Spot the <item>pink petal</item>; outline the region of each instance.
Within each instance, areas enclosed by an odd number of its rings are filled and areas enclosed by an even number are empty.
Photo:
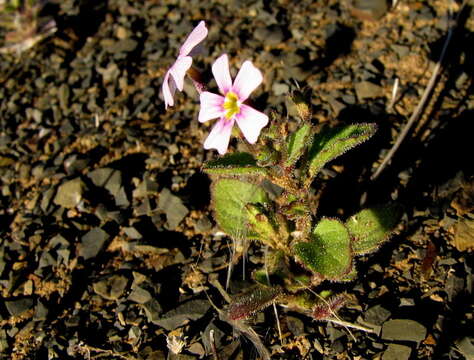
[[[240,101],[245,101],[249,96],[253,90],[254,90],[262,83],[263,79],[262,73],[251,63],[253,62],[246,60],[242,65],[234,81],[233,89],[238,95]]]
[[[224,112],[223,105],[225,98],[219,95],[208,92],[202,92],[200,95],[200,101],[201,105],[199,114],[198,121],[202,123],[207,121],[213,119],[223,116]]]
[[[170,79],[170,71],[169,71],[165,74],[164,81],[162,87],[163,96],[165,104],[165,109],[169,106],[173,106],[174,104],[173,96],[176,89],[176,85],[172,77]]]
[[[248,142],[252,144],[256,142],[260,133],[262,128],[268,123],[268,116],[261,112],[256,110],[248,105],[242,104],[240,108],[240,113],[236,116],[236,120],[238,125]]]
[[[172,66],[169,71],[171,74],[174,80],[175,80],[176,86],[180,91],[183,91],[184,81],[184,79],[186,75],[187,70],[191,67],[192,63],[192,58],[187,56],[183,57],[178,57],[178,58]]]
[[[203,41],[206,36],[207,36],[208,32],[204,21],[201,21],[193,30],[189,35],[181,47],[179,53],[180,56],[187,56],[194,47],[202,41]]]
[[[223,54],[216,60],[212,66],[212,72],[217,83],[219,89],[221,93],[226,94],[232,87],[232,81],[229,70],[229,66],[227,54]]]
[[[226,120],[222,117],[214,126],[211,131],[209,135],[205,141],[204,146],[205,149],[213,149],[211,148],[217,149],[220,155],[222,155],[226,153],[230,139],[230,137],[234,121],[232,120]]]

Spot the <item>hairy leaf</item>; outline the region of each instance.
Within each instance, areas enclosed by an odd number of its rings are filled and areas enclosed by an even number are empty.
[[[376,131],[376,124],[360,123],[337,128],[326,128],[314,136],[312,144],[309,153],[309,174],[310,178],[314,178],[325,165],[328,162],[334,159],[354,147],[369,139]]]
[[[281,292],[281,288],[277,287],[260,286],[260,285],[250,291],[238,297],[229,305],[228,312],[229,318],[232,320],[244,319],[263,309],[272,303]]]
[[[324,279],[333,280],[339,280],[351,271],[352,267],[352,256],[349,233],[344,225],[339,220],[335,219],[323,218],[312,231],[312,239],[308,242],[299,242],[294,245],[294,250],[297,257],[306,267],[318,274]]]
[[[246,237],[250,239],[257,239],[259,234],[248,232],[249,217],[249,213],[246,209],[246,205],[250,203],[264,203],[268,201],[266,193],[260,186],[250,183],[235,179],[227,178],[218,178],[213,181],[212,188],[212,197],[215,213],[215,218],[221,229],[231,236],[237,238]]]
[[[256,160],[248,153],[243,152],[239,153],[230,153],[218,159],[206,162],[201,169],[210,175],[236,176],[257,175],[257,176],[266,174],[266,170],[264,168],[257,166]]]
[[[386,241],[390,237],[391,233],[398,222],[400,214],[400,210],[399,206],[393,205],[385,205],[363,210],[349,218],[346,223],[346,226],[352,239],[352,248],[355,254],[360,255],[366,254],[377,250],[382,243]]]
[[[303,124],[299,129],[294,132],[288,137],[287,148],[287,157],[285,162],[285,166],[288,167],[294,165],[307,148],[312,128],[310,124]]]

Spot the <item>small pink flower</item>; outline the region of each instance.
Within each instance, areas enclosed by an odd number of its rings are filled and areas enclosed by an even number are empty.
[[[228,58],[225,53],[215,61],[212,67],[212,72],[216,80],[219,89],[223,96],[204,91],[200,95],[200,100],[201,106],[198,119],[201,123],[218,117],[219,119],[212,129],[204,144],[205,149],[216,148],[221,155],[226,153],[228,146],[232,129],[235,121],[248,142],[252,144],[256,142],[261,130],[268,122],[268,116],[243,103],[249,96],[251,92],[255,89],[262,83],[263,77],[260,71],[248,60],[244,62],[233,83],[230,75],[229,68]]]
[[[197,46],[207,36],[208,32],[204,21],[201,21],[193,30],[187,38],[181,47],[176,61],[174,63],[165,74],[164,81],[162,87],[163,95],[165,103],[165,108],[174,105],[173,97],[176,90],[183,91],[184,79],[186,73],[192,64],[192,57],[189,55],[193,48]]]

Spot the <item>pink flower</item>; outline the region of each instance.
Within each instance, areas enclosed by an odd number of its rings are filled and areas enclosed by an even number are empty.
[[[178,56],[176,60],[166,73],[162,87],[163,95],[165,103],[165,107],[172,106],[174,105],[173,97],[176,90],[183,91],[184,79],[186,73],[191,66],[192,62],[192,57],[189,55],[193,48],[195,47],[207,36],[208,32],[204,21],[201,21],[193,30],[187,38],[181,47]]]
[[[228,146],[232,129],[235,121],[248,142],[252,144],[256,142],[261,130],[268,122],[268,116],[243,103],[249,96],[251,92],[261,84],[263,77],[260,71],[248,60],[244,62],[233,83],[229,71],[228,57],[225,53],[215,61],[212,67],[212,72],[216,80],[219,89],[223,96],[204,91],[200,95],[200,100],[201,106],[198,119],[201,123],[218,117],[219,119],[212,129],[204,144],[205,149],[216,148],[221,155],[226,153]]]

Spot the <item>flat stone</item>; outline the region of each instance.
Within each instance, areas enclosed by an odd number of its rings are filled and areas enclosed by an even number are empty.
[[[356,84],[355,85],[355,89],[357,97],[357,98],[361,101],[365,99],[381,97],[383,96],[383,88],[380,86],[373,83],[369,81],[363,81]]]
[[[291,316],[287,316],[286,320],[288,328],[293,334],[295,336],[299,336],[304,334],[305,333],[304,324],[302,320],[296,317]]]
[[[105,231],[99,228],[92,229],[81,238],[81,242],[79,245],[78,255],[82,257],[87,260],[96,256],[100,252],[104,245],[107,240],[108,240],[109,236]]]
[[[20,298],[22,299],[9,300],[5,301],[5,305],[7,309],[11,316],[19,316],[23,314],[25,312],[33,308],[33,304],[34,302],[32,298]]]
[[[387,348],[382,356],[382,360],[408,360],[410,357],[411,351],[412,351],[410,347],[402,345],[396,344],[389,344]]]
[[[144,304],[151,300],[152,298],[151,293],[146,290],[138,286],[129,294],[128,299],[132,301],[140,304]]]
[[[108,300],[116,300],[120,298],[123,294],[126,288],[128,283],[128,279],[124,276],[120,275],[113,275],[108,277],[93,284],[93,288],[96,293],[104,298]]]
[[[183,204],[180,198],[172,194],[170,190],[165,187],[160,193],[158,207],[166,213],[168,227],[172,230],[176,228],[189,212],[189,211]]]
[[[83,182],[80,178],[76,178],[65,182],[59,186],[55,197],[53,201],[56,205],[62,206],[69,209],[75,208],[80,202],[85,188],[85,184]]]
[[[427,331],[425,327],[419,323],[413,320],[407,319],[395,319],[387,321],[383,324],[381,338],[386,340],[397,341],[410,341],[418,343],[425,339]]]
[[[380,305],[375,305],[367,310],[364,314],[364,318],[365,322],[376,325],[381,325],[391,316],[391,312]]]
[[[162,308],[158,301],[157,300],[152,298],[152,299],[144,304],[143,303],[143,308],[147,317],[148,321],[156,324],[159,319],[162,312]]]
[[[191,300],[180,305],[176,308],[162,315],[161,318],[156,321],[152,321],[156,324],[163,327],[168,330],[172,330],[178,327],[188,320],[196,320],[200,318],[209,310],[210,306],[209,302],[206,300]]]

